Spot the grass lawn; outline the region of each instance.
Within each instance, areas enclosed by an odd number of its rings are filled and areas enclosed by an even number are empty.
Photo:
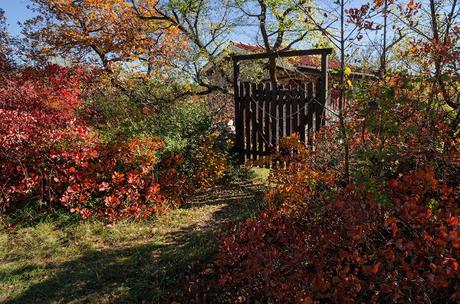
[[[29,219],[29,225],[18,225],[11,229],[6,228],[8,224],[15,219],[9,218],[0,219],[0,303],[156,303],[163,293],[178,287],[177,281],[197,264],[211,258],[218,246],[216,240],[232,226],[255,214],[263,205],[263,186],[249,182],[239,182],[215,188],[198,195],[185,207],[151,221],[139,222],[121,222],[108,227],[96,221],[79,221],[66,214],[52,214],[45,217],[33,218],[34,214],[20,215]]]

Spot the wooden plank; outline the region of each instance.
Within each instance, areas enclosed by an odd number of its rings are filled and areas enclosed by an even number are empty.
[[[238,153],[241,149],[240,140],[241,139],[240,135],[241,131],[239,124],[240,118],[240,105],[239,88],[238,83],[234,88],[234,116],[235,134],[236,132],[235,139],[235,149]]]
[[[281,86],[281,87],[278,92],[279,95],[277,105],[278,103],[278,123],[279,121],[278,128],[278,132],[279,136],[278,143],[279,144],[281,140],[284,136],[284,118],[283,120],[285,113],[285,86]]]
[[[279,136],[279,110],[278,112],[279,106],[279,94],[280,88],[277,84],[273,84],[272,103],[272,120],[273,118],[272,125],[272,148],[271,152],[272,156],[272,167],[275,168],[276,166],[276,162],[274,158],[274,154],[276,154],[278,146]]]
[[[257,86],[254,82],[251,85],[251,138],[251,146],[252,158],[254,161],[257,160],[257,113],[258,93]]]
[[[317,83],[316,99],[317,101],[315,104],[315,132],[319,131],[323,123],[323,119],[324,119],[323,115],[324,109],[324,105],[321,103],[323,102],[322,97],[323,83],[322,85],[321,80],[320,79]]]
[[[271,149],[270,154],[276,153],[275,152],[275,151],[277,144],[278,133],[278,129],[277,125],[278,121],[277,111],[278,105],[277,98],[278,100],[278,87],[276,84],[272,84],[271,93],[271,98],[270,102],[271,106],[271,119],[271,124],[270,122],[271,128]]]
[[[258,142],[257,153],[260,161],[262,159],[263,153],[264,143],[263,132],[264,116],[263,118],[265,95],[265,86],[262,82],[260,85],[259,83],[259,90],[258,107],[257,124],[258,128],[257,131]]]
[[[244,163],[244,158],[245,132],[245,128],[244,113],[245,109],[244,92],[244,84],[240,82],[239,85],[239,99],[240,103],[239,114],[239,127],[240,131],[239,136],[240,136],[239,143],[240,147],[239,156],[238,158],[241,163]]]
[[[300,106],[299,117],[299,133],[301,142],[305,143],[306,138],[306,131],[305,133],[306,125],[306,114],[308,101],[307,98],[307,86],[305,83],[300,89],[300,101],[299,108]]]
[[[270,150],[271,136],[270,138],[271,126],[270,121],[271,121],[270,117],[271,113],[272,97],[272,87],[271,83],[267,83],[265,89],[264,113],[264,135],[265,139],[264,144],[264,153],[266,157],[265,162],[265,167],[269,167],[268,155],[270,154]]]
[[[319,55],[325,54],[327,55],[332,53],[332,48],[319,48],[321,49],[302,50],[284,51],[280,52],[262,53],[252,54],[238,55],[232,56],[233,61],[250,60],[261,59],[276,58],[291,57],[296,56]]]
[[[310,146],[313,144],[312,136],[313,128],[313,113],[315,108],[314,101],[313,83],[308,83],[307,88],[307,103],[308,101],[307,108],[306,124],[307,126],[307,137],[308,137],[307,141]]]
[[[251,144],[251,137],[250,116],[250,98],[251,88],[249,83],[245,82],[244,85],[244,102],[245,106],[244,110],[245,132],[245,144],[246,156],[246,160],[250,160]]]
[[[244,84],[240,82],[239,85],[239,93],[240,105],[239,114],[240,118],[239,121],[241,133],[240,134],[241,137],[240,140],[241,147],[239,159],[243,161],[244,163],[245,135],[245,129],[244,112],[245,108],[244,95]]]
[[[292,100],[293,102],[292,87],[287,85],[286,90],[285,98],[286,100],[285,104],[286,110],[285,123],[286,127],[286,131],[285,136],[289,136],[291,135],[292,127]]]
[[[299,115],[300,117],[299,108],[299,104],[300,92],[298,84],[297,86],[295,86],[293,90],[293,94],[292,113],[293,117],[292,122],[292,133],[296,133],[299,134]]]

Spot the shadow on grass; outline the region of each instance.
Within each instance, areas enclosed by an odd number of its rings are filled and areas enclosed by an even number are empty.
[[[210,259],[215,252],[218,244],[216,240],[217,236],[225,232],[228,226],[240,222],[256,213],[261,206],[263,188],[248,183],[244,184],[233,184],[221,189],[216,188],[200,194],[189,204],[186,208],[200,208],[200,206],[216,205],[220,206],[202,222],[198,224],[192,224],[167,234],[165,240],[159,241],[149,241],[144,244],[126,245],[99,250],[87,251],[76,259],[59,264],[51,262],[45,267],[44,272],[51,275],[40,282],[34,284],[30,284],[25,291],[5,303],[157,303],[164,293],[178,287],[178,281],[199,263]],[[29,269],[21,269],[22,273]]]

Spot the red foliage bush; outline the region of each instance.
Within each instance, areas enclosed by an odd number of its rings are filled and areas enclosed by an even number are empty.
[[[364,186],[350,185],[338,192],[336,196],[327,198],[313,206],[289,209],[274,205],[260,214],[257,220],[249,220],[240,228],[240,232],[225,239],[216,262],[216,281],[193,289],[196,303],[211,299],[229,303],[454,303],[460,301],[460,268],[459,207],[460,187],[453,189],[438,181],[432,169],[420,169],[391,181],[386,189],[392,203],[386,206],[376,202]],[[193,287],[196,282],[188,282]]]
[[[177,201],[174,194],[168,195],[161,189],[158,180],[166,181],[165,176],[175,177],[175,170],[165,170],[157,174],[155,152],[163,147],[162,139],[136,138],[129,142],[108,146],[101,145],[92,129],[79,119],[76,112],[83,102],[79,97],[81,87],[86,75],[82,69],[72,69],[51,65],[42,71],[30,69],[5,73],[0,89],[0,163],[0,208],[2,212],[9,208],[14,209],[29,201],[41,200],[61,204],[85,218],[95,215],[111,221],[129,217],[143,218],[163,212],[169,206]]]
[[[30,69],[4,71],[0,88],[0,114],[3,118],[0,122],[0,211],[19,208],[28,202],[42,201],[62,205],[85,218],[96,216],[111,221],[127,218],[145,218],[165,212],[171,207],[183,202],[184,198],[197,189],[218,178],[226,167],[225,159],[218,153],[213,153],[211,144],[205,139],[193,159],[195,166],[193,173],[195,177],[192,182],[187,175],[179,170],[182,162],[180,155],[171,155],[158,158],[157,154],[165,145],[160,138],[149,136],[140,136],[114,143],[102,143],[97,134],[78,114],[83,102],[81,95],[82,87],[86,88],[91,75],[82,69],[72,69],[51,65],[42,70]]]
[[[351,135],[349,141],[350,146],[353,184],[344,185],[341,179],[343,161],[336,127],[324,128],[316,137],[315,152],[306,150],[296,137],[286,139],[278,157],[291,161],[286,167],[281,166],[271,173],[272,189],[266,194],[270,206],[256,218],[247,221],[223,241],[211,274],[191,275],[186,282],[185,298],[194,303],[214,302],[225,303],[458,303],[460,299],[460,237],[460,185],[459,180],[460,166],[453,156],[458,155],[460,141],[451,137],[442,109],[436,109],[418,99],[421,95],[415,93],[419,86],[398,77],[392,82],[376,91],[374,96],[383,96],[377,105],[356,102],[349,116],[347,128]]]
[[[27,69],[20,71],[11,71],[2,75],[2,81],[0,87],[0,114],[3,118],[0,122],[0,187],[1,191],[0,206],[3,210],[13,202],[22,201],[27,197],[36,197],[39,193],[42,186],[43,175],[41,165],[49,161],[49,150],[66,136],[68,126],[76,125],[74,111],[83,102],[77,97],[80,85],[81,70],[71,70],[52,65],[41,71]]]
[[[155,174],[155,166],[157,161],[154,155],[155,151],[159,150],[164,145],[160,139],[153,141],[147,138],[135,138],[126,144],[120,143],[116,149],[100,146],[96,144],[91,145],[90,135],[86,134],[89,139],[80,145],[67,146],[65,150],[50,156],[54,161],[53,167],[55,171],[49,187],[61,194],[59,201],[73,212],[78,212],[84,219],[94,215],[113,221],[128,218],[145,218],[165,212],[176,200],[168,200],[165,192],[162,190]]]

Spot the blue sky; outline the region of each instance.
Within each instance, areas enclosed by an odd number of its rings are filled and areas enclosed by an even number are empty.
[[[20,27],[17,23],[25,20],[30,18],[34,16],[32,12],[28,8],[27,10],[27,5],[31,5],[31,1],[27,0],[0,0],[0,8],[4,10],[7,18],[8,27],[11,34],[16,35],[20,33]]]
[[[11,34],[16,35],[20,35],[21,28],[18,22],[22,22],[33,17],[34,17],[34,13],[26,7],[32,4],[31,0],[0,0],[0,8],[4,10],[7,18],[8,28]],[[239,30],[232,34],[231,40],[237,41],[248,42],[254,41],[256,30],[249,32],[247,28],[243,30]],[[351,5],[357,7],[363,3],[367,0],[349,0]]]

